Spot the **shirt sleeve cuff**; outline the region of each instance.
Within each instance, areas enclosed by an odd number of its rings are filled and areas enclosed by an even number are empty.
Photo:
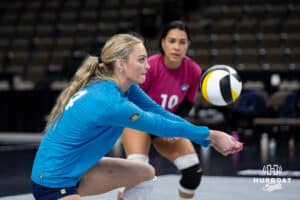
[[[201,141],[200,145],[204,147],[208,147],[211,143],[211,141],[207,139],[202,141]]]

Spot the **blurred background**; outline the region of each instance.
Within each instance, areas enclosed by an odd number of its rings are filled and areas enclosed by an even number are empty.
[[[199,155],[206,175],[231,176],[257,176],[266,164],[276,164],[281,166],[284,172],[284,176],[299,179],[300,175],[300,146],[299,142],[300,114],[300,1],[291,0],[118,0],[1,0],[0,4],[0,174],[0,196],[30,192],[30,176],[32,163],[48,114],[61,90],[65,88],[68,82],[86,55],[100,55],[101,48],[107,38],[116,33],[138,31],[144,38],[149,55],[158,52],[158,37],[162,26],[172,20],[181,19],[189,25],[192,41],[188,55],[197,61],[204,70],[215,64],[225,64],[231,66],[237,70],[243,82],[243,91],[238,101],[228,107],[215,107],[208,104],[198,95],[196,104],[190,113],[188,118],[192,123],[204,125],[226,131],[245,143],[241,153],[223,157],[211,149],[199,149]],[[151,163],[157,168],[157,174],[178,173],[172,164],[159,156],[152,149],[151,154]],[[117,144],[109,156],[124,156],[121,145]]]

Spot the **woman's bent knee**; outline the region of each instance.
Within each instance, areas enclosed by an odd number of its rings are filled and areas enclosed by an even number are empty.
[[[135,185],[139,184],[143,182],[153,180],[155,177],[155,171],[153,167],[150,164],[141,162],[139,161],[130,161],[130,170],[127,170],[126,174],[124,174],[124,179],[123,186],[127,187],[131,187]]]
[[[146,181],[151,180],[155,178],[155,171],[154,167],[149,164],[145,163],[143,163],[144,167],[143,165],[143,170],[140,170],[141,173],[140,173],[143,178],[142,182],[143,181]]]
[[[150,180],[154,179],[155,175],[155,169],[150,164],[137,161],[133,161],[131,162],[135,162],[135,167],[133,168],[132,169],[134,175],[134,179],[131,179],[133,180],[135,179],[138,182],[134,184],[136,184],[141,182]]]

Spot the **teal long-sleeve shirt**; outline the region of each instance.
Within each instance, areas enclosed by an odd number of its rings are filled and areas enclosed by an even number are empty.
[[[117,140],[121,135],[124,127],[132,128],[163,137],[184,137],[189,139],[204,146],[209,144],[207,138],[209,134],[209,129],[205,126],[196,126],[177,116],[163,109],[150,98],[140,89],[138,85],[132,85],[127,92],[122,93],[118,86],[112,81],[94,81],[86,87],[77,92],[69,101],[60,117],[52,126],[47,129],[44,137],[41,142],[34,161],[31,178],[34,182],[47,187],[68,187],[75,186],[78,182],[83,174],[93,166],[106,154],[110,151]]]

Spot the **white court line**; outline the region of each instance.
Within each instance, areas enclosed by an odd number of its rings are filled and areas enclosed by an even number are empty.
[[[241,170],[237,172],[238,175],[245,176],[266,176],[265,172],[262,170],[252,169],[248,169],[246,170]],[[299,178],[300,176],[300,171],[290,171],[286,170],[288,171],[283,171],[279,174],[275,175],[272,176],[285,177],[294,177]]]
[[[39,143],[41,140],[43,136],[43,134],[39,133],[16,133],[0,132],[0,142],[7,143],[15,143],[13,144],[19,143],[23,143],[21,144],[28,143]]]

